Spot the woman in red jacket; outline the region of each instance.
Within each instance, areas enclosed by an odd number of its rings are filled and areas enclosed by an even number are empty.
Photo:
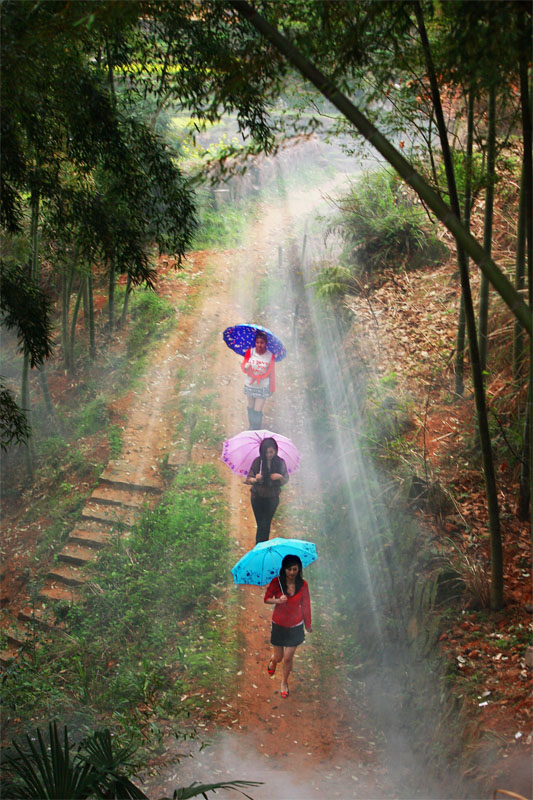
[[[280,695],[283,699],[289,697],[288,677],[291,671],[296,647],[305,640],[304,629],[311,633],[311,611],[308,585],[302,575],[302,566],[300,558],[294,555],[287,555],[283,559],[279,575],[270,582],[265,593],[264,602],[275,606],[272,618],[271,644],[273,645],[273,653],[267,668],[269,675],[274,675],[277,666],[281,661],[282,675]]]

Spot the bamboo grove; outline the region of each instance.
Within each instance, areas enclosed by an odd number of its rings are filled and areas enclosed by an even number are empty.
[[[70,2],[23,3],[7,0],[2,5],[3,22],[2,99],[2,311],[4,324],[16,332],[25,356],[19,390],[2,384],[2,446],[25,446],[29,475],[32,471],[30,373],[36,369],[43,395],[52,410],[45,363],[54,348],[60,348],[66,372],[76,370],[76,321],[81,307],[89,324],[88,357],[95,355],[93,282],[106,278],[108,335],[126,320],[131,291],[155,283],[155,254],[166,252],[180,260],[191,245],[197,221],[195,188],[208,171],[186,172],[177,142],[166,137],[161,121],[169,108],[187,112],[202,125],[234,113],[244,142],[230,154],[243,165],[252,153],[273,153],[285,138],[322,129],[323,118],[318,105],[326,100],[336,109],[338,131],[368,142],[416,192],[428,213],[454,235],[461,296],[458,314],[454,392],[460,396],[465,390],[467,354],[471,373],[488,506],[492,564],[491,603],[496,609],[504,603],[500,517],[485,394],[485,380],[491,357],[488,327],[492,291],[499,293],[514,319],[512,357],[514,381],[524,397],[519,514],[525,520],[531,512],[531,354],[532,302],[531,7],[520,0],[457,2],[346,0],[334,3],[315,0],[202,1]],[[494,202],[499,157],[511,135],[519,141],[522,161],[514,264],[496,264],[492,257]],[[484,239],[478,243],[469,232],[474,199],[484,196]],[[317,113],[304,117],[282,113],[288,89]],[[483,271],[477,310],[470,286],[470,270]],[[121,309],[115,306],[118,277],[126,279]],[[409,147],[394,144],[405,130],[413,134]],[[60,342],[56,342],[51,329],[57,324]]]

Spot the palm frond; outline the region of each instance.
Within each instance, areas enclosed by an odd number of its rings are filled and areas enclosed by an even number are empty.
[[[230,782],[224,782],[209,784],[202,784],[195,782],[186,787],[180,787],[174,792],[172,800],[184,800],[201,795],[208,800],[207,796],[207,792],[215,791],[218,789],[225,789],[235,791],[247,798],[253,800],[251,796],[245,793],[240,787],[250,787],[262,785],[262,782],[243,781],[237,780]]]

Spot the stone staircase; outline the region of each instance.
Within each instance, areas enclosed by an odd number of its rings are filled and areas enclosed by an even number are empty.
[[[98,552],[116,536],[127,537],[131,528],[140,517],[144,508],[154,506],[163,488],[155,467],[149,463],[140,469],[136,464],[125,461],[110,461],[100,477],[99,483],[85,504],[76,527],[72,530],[64,547],[57,555],[57,562],[50,570],[37,596],[37,601],[31,601],[28,596],[26,604],[10,622],[8,628],[4,630],[7,645],[0,653],[0,666],[7,667],[33,641],[35,630],[61,633],[62,623],[56,612],[59,603],[75,604],[79,599],[79,589],[87,580],[86,566],[98,558]]]

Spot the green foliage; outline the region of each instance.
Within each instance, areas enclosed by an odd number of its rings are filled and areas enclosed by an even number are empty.
[[[117,458],[121,454],[123,446],[123,433],[122,428],[118,425],[112,425],[109,430],[109,447],[110,453],[113,458]]]
[[[153,290],[138,290],[133,294],[131,304],[131,319],[128,336],[127,347],[128,356],[132,359],[146,353],[152,340],[163,337],[173,326],[175,318],[175,311],[171,303],[164,297],[157,295]]]
[[[13,754],[6,755],[7,767],[3,767],[7,777],[3,782],[4,795],[14,799],[21,798],[72,800],[82,800],[86,798],[113,798],[125,800],[148,800],[147,795],[129,779],[138,772],[138,767],[132,759],[138,749],[134,744],[121,745],[112,736],[109,729],[97,730],[87,736],[76,746],[69,738],[68,727],[64,725],[63,736],[59,734],[56,720],[49,723],[47,740],[38,727],[33,737],[25,736],[26,748],[13,741]],[[247,797],[241,788],[262,785],[256,782],[238,781],[203,784],[197,783],[176,789],[173,794],[174,800],[183,800],[221,789],[231,789]]]
[[[248,203],[222,205],[218,210],[206,207],[200,210],[198,230],[194,237],[193,244],[193,249],[206,249],[214,247],[221,248],[230,248],[238,246],[242,241],[253,213]]]
[[[314,287],[316,296],[322,300],[332,300],[350,293],[355,293],[359,285],[352,272],[348,267],[340,266],[324,266],[320,270],[316,279],[310,285]]]
[[[487,185],[487,177],[482,153],[476,151],[472,154],[471,165],[471,196],[475,199]],[[466,155],[463,151],[456,150],[451,151],[457,191],[460,198],[464,197],[466,188],[466,179],[468,163]],[[447,182],[444,162],[441,157],[437,162],[436,171],[437,184],[441,189],[442,196],[446,203],[450,204],[450,199],[447,190],[441,187],[447,187]]]
[[[18,405],[14,398],[13,393],[2,383],[0,377],[0,450],[7,450],[11,444],[17,444],[27,441],[31,433],[31,428],[28,423],[26,415]]]
[[[346,196],[337,201],[338,212],[330,227],[330,233],[339,233],[344,243],[341,259],[354,278],[363,279],[388,268],[398,269],[402,268],[411,269],[424,265],[438,263],[447,251],[436,237],[420,204],[416,202],[407,188],[394,174],[387,170],[365,173],[354,185]]]
[[[65,639],[39,644],[31,663],[23,659],[5,676],[3,702],[10,715],[25,719],[67,713],[83,705],[87,714],[108,713],[109,709],[135,732],[140,722],[134,711],[137,703],[156,703],[174,718],[187,712],[187,705],[180,701],[190,681],[200,681],[207,686],[216,686],[223,669],[229,676],[234,673],[234,655],[227,645],[224,632],[232,623],[231,608],[226,609],[223,618],[208,609],[226,582],[229,571],[229,546],[223,522],[224,508],[220,498],[220,478],[215,467],[207,466],[182,468],[173,486],[157,509],[147,512],[127,540],[120,539],[118,532],[114,543],[102,552],[88,582],[86,604],[65,608],[62,622],[68,635]]]
[[[251,800],[250,796],[240,789],[243,787],[252,787],[262,785],[262,782],[238,781],[228,782],[221,782],[213,784],[202,784],[195,782],[187,787],[183,787],[176,790],[173,795],[173,800],[184,800],[201,795],[205,798],[207,792],[214,791],[221,789],[231,789],[236,791]],[[168,800],[168,798],[164,798],[161,800]]]
[[[10,767],[20,780],[21,785],[12,784],[9,788],[10,796],[14,798],[56,798],[64,800],[73,800],[90,797],[96,788],[96,773],[89,763],[84,763],[71,753],[72,745],[69,741],[67,728],[65,726],[62,741],[58,732],[56,722],[49,724],[49,740],[47,744],[40,729],[36,730],[36,741],[26,735],[27,750],[25,751],[15,742],[14,746],[17,756],[7,757]]]
[[[99,394],[81,407],[76,426],[76,432],[78,436],[85,436],[90,435],[103,428],[109,422],[109,416],[108,401],[103,394]]]
[[[398,450],[403,447],[403,435],[412,425],[412,417],[411,402],[408,397],[398,393],[397,385],[397,375],[393,371],[381,377],[377,382],[367,382],[367,399],[365,410],[364,428],[362,434],[362,441],[366,451],[376,457],[385,457],[396,462]]]
[[[2,262],[0,270],[0,312],[3,324],[9,330],[16,330],[21,351],[28,356],[31,368],[42,364],[51,355],[53,348],[52,323],[51,317],[52,301],[35,280],[28,275],[28,270],[20,266],[13,265],[7,266]]]
[[[189,449],[196,443],[202,442],[209,446],[220,447],[223,439],[223,432],[217,417],[212,413],[205,413],[212,407],[216,394],[204,394],[191,400],[189,395],[180,403],[180,410],[183,418],[175,430],[179,434],[187,433]],[[199,387],[195,385],[195,393]]]
[[[103,554],[96,568],[95,579],[103,591],[102,595],[88,599],[89,615],[100,621],[101,636],[108,632],[112,639],[128,642],[132,634],[145,642],[145,647],[160,647],[164,642],[164,627],[200,608],[211,597],[211,591],[224,580],[227,563],[225,554],[225,538],[217,505],[216,486],[220,483],[214,470],[207,466],[197,470],[187,470],[178,476],[175,487],[158,508],[146,514],[125,545],[118,541],[114,547]],[[214,551],[220,555],[214,562],[208,560]]]

